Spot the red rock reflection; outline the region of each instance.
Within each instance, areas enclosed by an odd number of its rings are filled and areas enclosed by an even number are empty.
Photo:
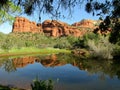
[[[16,68],[20,68],[25,66],[29,64],[33,64],[36,58],[34,57],[24,57],[22,58],[15,58],[13,61],[14,64]]]
[[[58,60],[60,59],[56,56],[58,55],[53,54],[51,55],[49,55],[43,58],[31,56],[27,56],[22,58],[17,58],[13,59],[14,66],[17,68],[21,68],[27,66],[29,64],[33,64],[35,62],[40,63],[44,66],[47,67],[51,67],[62,66],[66,64],[67,64],[69,63],[65,60]],[[81,69],[84,69],[82,63],[80,62],[76,62],[76,60],[71,60],[73,61],[69,62],[70,64]]]
[[[50,67],[61,66],[66,64],[66,62],[60,62],[60,60],[58,60],[56,55],[54,54],[51,55],[47,57],[43,60],[41,60],[41,64],[45,66],[46,67]]]
[[[43,66],[48,67],[61,66],[67,64],[64,62],[60,62],[60,60],[57,60],[57,56],[55,54],[51,54],[53,55],[50,55],[46,57],[43,59],[38,58],[31,56],[27,57],[29,56],[21,58],[17,58],[13,59],[14,66],[17,68],[19,68],[27,66],[29,64],[33,64],[34,62],[38,62],[39,63],[40,62]]]

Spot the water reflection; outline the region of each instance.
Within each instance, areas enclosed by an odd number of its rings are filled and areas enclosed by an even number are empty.
[[[0,60],[0,67],[4,68],[5,70],[5,71],[9,72],[13,72],[17,70],[17,68],[22,68],[30,64],[32,64],[36,62],[36,63],[40,63],[45,67],[53,67],[62,66],[66,64],[70,64],[80,69],[80,70],[84,70],[88,72],[90,73],[88,74],[93,74],[101,72],[101,76],[100,76],[101,78],[105,76],[103,75],[106,74],[110,76],[112,79],[115,75],[116,76],[120,79],[120,61],[118,60],[81,60],[77,57],[71,56],[73,55],[59,54],[56,55],[54,54],[50,55],[44,56],[28,56],[10,59],[4,59]]]
[[[73,70],[77,68],[80,71],[79,74],[80,75],[80,73],[84,73],[81,71],[84,71],[91,76],[97,76],[97,79],[104,81],[107,79],[108,81],[108,77],[112,80],[113,78],[113,80],[117,79],[115,78],[120,79],[120,61],[118,60],[83,60],[78,57],[73,56],[69,54],[64,54],[60,53],[62,54],[43,55],[35,56],[28,56],[13,58],[1,58],[0,61],[0,70],[4,70],[10,73],[17,72],[18,69],[27,67],[29,65],[36,64],[36,63],[43,66],[42,69],[44,69],[43,67],[47,68],[48,67],[54,68],[60,66],[58,67],[63,66],[64,70],[69,69],[72,70],[72,74],[75,72],[77,75],[78,71],[77,70]],[[66,78],[71,79],[67,81],[70,82],[72,82],[71,81],[76,83],[77,82],[83,82],[81,83],[88,82],[90,78],[91,77],[86,76],[84,80],[78,81],[80,80],[76,78],[80,78],[80,76],[74,76],[73,77],[77,79],[73,80],[72,77],[67,78],[69,77],[63,76],[65,82]],[[70,69],[71,65],[76,68]],[[61,75],[53,75],[53,77],[59,76]],[[47,73],[45,74],[42,75],[45,76],[49,73]],[[72,76],[70,72],[69,71],[69,75]],[[66,68],[66,66],[67,64],[67,67],[70,67],[70,68]],[[60,70],[60,67],[59,69],[56,70]],[[119,83],[117,84],[120,84],[120,80]],[[39,66],[35,67],[38,68],[38,67]],[[55,71],[58,72],[60,71]],[[83,77],[82,75],[81,78]],[[26,72],[28,72],[27,70]],[[49,71],[45,71],[47,72]],[[62,85],[64,85],[63,83]],[[0,72],[1,74],[1,71]]]

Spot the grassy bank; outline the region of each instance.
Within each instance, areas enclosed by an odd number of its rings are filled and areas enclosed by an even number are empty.
[[[34,54],[46,54],[59,53],[70,53],[70,50],[60,49],[50,48],[46,48],[40,49],[32,47],[22,47],[24,48],[16,49],[11,49],[7,51],[3,50],[0,51],[0,57],[5,56],[12,56],[21,55]]]

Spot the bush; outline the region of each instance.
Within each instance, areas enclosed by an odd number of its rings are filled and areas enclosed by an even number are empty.
[[[96,42],[99,36],[100,35],[95,34],[91,32],[92,33],[88,33],[81,38],[78,38],[76,42],[75,42],[73,46],[76,48],[88,48],[88,42],[87,44],[88,40],[95,40],[95,42]]]
[[[92,49],[93,53],[93,55],[92,53],[93,57],[95,57],[105,59],[111,59],[114,57],[112,56],[113,50],[113,46],[109,41],[108,39],[109,37],[100,36],[97,42],[95,41],[97,40],[92,39],[94,40],[88,40],[88,45],[91,51]]]
[[[113,55],[115,59],[119,59],[120,57],[120,46],[116,44],[115,43],[113,51]]]
[[[54,48],[61,48],[59,49],[71,48],[71,44],[68,42],[67,38],[63,37],[61,39],[60,37],[54,46]]]
[[[66,38],[68,42],[72,45],[78,40],[78,37],[72,36],[67,36],[67,38]]]
[[[32,90],[53,90],[53,84],[52,80],[40,80],[36,79],[36,81],[35,79],[32,85],[31,83]]]
[[[112,33],[111,31],[110,36],[109,40],[111,43],[118,44],[120,45],[120,20],[118,20],[120,19],[116,20],[113,28],[112,29]]]
[[[74,43],[73,47],[76,48],[86,48],[85,41],[83,38],[80,38]]]

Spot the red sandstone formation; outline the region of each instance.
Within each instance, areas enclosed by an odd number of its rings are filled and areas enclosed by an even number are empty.
[[[43,32],[48,36],[52,36],[56,37],[65,36],[71,35],[75,36],[79,37],[77,36],[81,36],[81,31],[74,27],[74,28],[71,26],[65,23],[59,21],[53,20],[47,20],[42,23]]]
[[[93,31],[94,27],[95,29],[95,23],[96,25],[97,21],[89,20],[83,20],[80,22],[75,23],[72,25],[70,25],[66,23],[54,20],[46,20],[41,24],[37,24],[34,22],[32,22],[25,18],[21,17],[16,17],[15,21],[13,25],[13,29],[12,32],[26,32],[39,33],[43,33],[48,36],[58,37],[65,36],[73,35],[74,36],[79,37],[83,36],[86,32]]]
[[[30,32],[37,33],[42,32],[41,24],[37,24],[34,22],[32,22],[25,18],[21,17],[17,17],[16,16],[15,21],[13,25],[13,29],[12,32]]]
[[[95,28],[95,26],[97,23],[97,21],[93,20],[82,20],[82,21],[74,23],[73,25],[72,23],[72,26],[81,27],[88,28],[92,28],[90,29]]]

